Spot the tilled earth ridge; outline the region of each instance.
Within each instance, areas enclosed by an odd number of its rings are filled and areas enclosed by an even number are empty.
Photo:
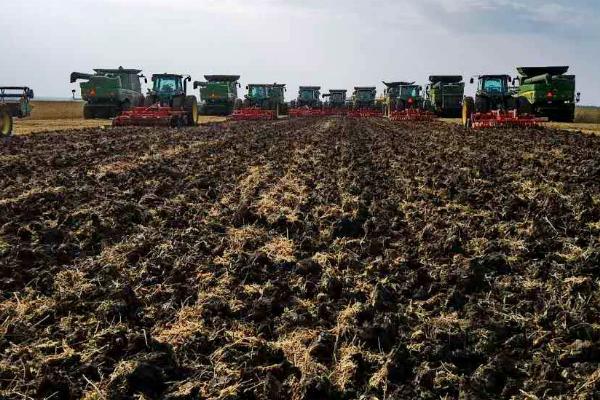
[[[359,398],[566,399],[598,398],[600,387],[600,288],[600,138],[548,130],[468,132],[457,126],[332,118],[326,119],[218,124],[180,130],[131,128],[48,133],[14,138],[0,147],[0,397],[70,399],[355,399]]]

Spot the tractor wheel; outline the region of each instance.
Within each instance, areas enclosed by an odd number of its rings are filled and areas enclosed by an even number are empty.
[[[517,111],[519,115],[532,115],[533,113],[533,108],[531,104],[526,97],[519,97],[517,100],[516,105]]]
[[[472,123],[472,117],[475,107],[475,103],[472,97],[466,97],[463,102],[462,115],[462,122],[464,127],[469,128],[471,127]]]
[[[94,107],[86,104],[87,105],[84,105],[83,111],[84,119],[94,119],[95,117],[95,112]]]
[[[0,137],[9,136],[12,134],[13,126],[13,120],[11,115],[8,111],[7,109],[0,107]]]
[[[198,119],[198,105],[197,100],[195,96],[186,96],[184,103],[184,109],[187,114],[187,122],[188,126],[196,126]]]
[[[400,99],[400,100],[397,101],[396,106],[396,110],[399,111],[403,111],[407,109],[405,101]]]

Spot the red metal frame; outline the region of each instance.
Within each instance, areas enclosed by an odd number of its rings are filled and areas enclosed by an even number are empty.
[[[392,111],[389,117],[390,120],[395,121],[432,121],[436,119],[436,115],[432,112],[419,109],[406,109],[402,111]]]
[[[185,111],[179,110],[166,106],[162,106],[159,104],[155,104],[148,107],[136,107],[128,111],[125,111],[113,120],[113,126],[176,126],[179,119],[184,126],[184,120],[187,115]]]
[[[372,118],[383,117],[383,113],[381,111],[373,109],[365,108],[361,108],[363,109],[352,110],[348,110],[347,115],[348,117],[357,118]]]
[[[277,119],[276,111],[272,110],[265,110],[258,107],[248,107],[235,110],[231,117],[234,120],[273,120]]]
[[[536,127],[541,126],[541,123],[545,121],[545,119],[526,114],[519,116],[517,110],[506,111],[496,110],[485,113],[474,113],[471,117],[471,127],[477,129],[504,127]]]

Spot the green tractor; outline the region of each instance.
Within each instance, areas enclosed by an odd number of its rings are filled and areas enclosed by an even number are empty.
[[[352,110],[367,109],[374,109],[376,106],[376,87],[355,87],[352,95],[351,102],[351,106]]]
[[[551,121],[568,122],[573,122],[575,118],[576,103],[580,101],[580,93],[576,93],[576,80],[574,75],[564,75],[568,72],[569,66],[561,66],[557,67],[522,67],[516,68],[520,76],[514,80],[519,82],[518,93],[519,98],[526,99],[529,103],[533,111],[537,116],[546,117]]]
[[[424,99],[421,93],[422,91],[422,87],[414,82],[383,82],[387,88],[385,91],[385,98],[384,102],[386,106],[384,110],[385,114],[388,115],[395,111],[403,111],[407,109],[423,109],[424,103]]]
[[[20,118],[24,118],[31,115],[32,107],[31,108],[30,100],[34,98],[34,91],[26,87],[0,87],[0,137],[4,136],[8,136],[12,134],[13,126],[13,117]]]
[[[517,127],[529,127],[539,125],[540,121],[532,116],[532,105],[523,97],[519,97],[516,88],[512,85],[513,81],[509,75],[481,75],[476,77],[478,82],[475,98],[469,97],[465,97],[463,101],[462,118],[464,127],[483,128],[490,128],[506,126]],[[471,85],[475,83],[475,77],[470,80]]]
[[[321,87],[317,86],[300,86],[298,95],[297,99],[291,101],[290,106],[291,108],[304,107],[308,107],[314,109],[318,109],[322,108],[321,94],[320,91]]]
[[[218,115],[227,116],[232,114],[235,108],[240,106],[241,102],[238,98],[238,87],[240,87],[239,81],[240,75],[205,75],[206,82],[194,81],[194,89],[200,88],[200,114],[205,115]]]
[[[126,69],[120,67],[117,69],[95,69],[95,74],[90,74],[73,72],[70,77],[70,82],[74,83],[78,80],[86,80],[80,84],[82,100],[86,101],[84,108],[84,119],[105,118],[111,118],[117,116],[122,112],[144,104],[144,97],[142,93],[141,83],[141,79],[146,80],[144,76],[140,74],[142,70],[134,69]],[[75,95],[75,90],[73,90],[73,95]]]
[[[191,81],[191,77],[177,74],[154,74],[152,77],[153,87],[149,90],[145,100],[144,107],[138,107],[131,110],[125,111],[118,117],[113,120],[113,126],[168,126],[172,127],[193,126],[197,125],[198,113],[198,105],[196,97],[187,95],[187,83]]]
[[[463,81],[463,77],[458,75],[454,76],[450,75],[434,75],[429,77],[429,83],[426,88],[425,93],[425,97],[424,108],[434,113],[439,116],[454,118],[458,118],[461,116],[465,85]]]
[[[235,120],[263,120],[275,119],[288,114],[288,106],[285,101],[286,84],[274,84],[250,84],[246,86],[247,91],[242,106],[234,111],[233,116]]]
[[[326,99],[325,108],[333,110],[342,110],[347,108],[347,90],[343,89],[331,89],[328,94],[323,94],[322,97]]]

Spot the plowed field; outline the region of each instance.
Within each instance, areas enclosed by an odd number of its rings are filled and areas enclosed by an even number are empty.
[[[436,123],[422,125],[332,118],[261,123],[248,122],[215,124],[180,130],[127,128],[68,131],[14,137],[0,146],[0,398],[103,399],[307,399],[499,399],[596,399],[600,388],[600,138],[550,130],[468,132],[459,126]]]

